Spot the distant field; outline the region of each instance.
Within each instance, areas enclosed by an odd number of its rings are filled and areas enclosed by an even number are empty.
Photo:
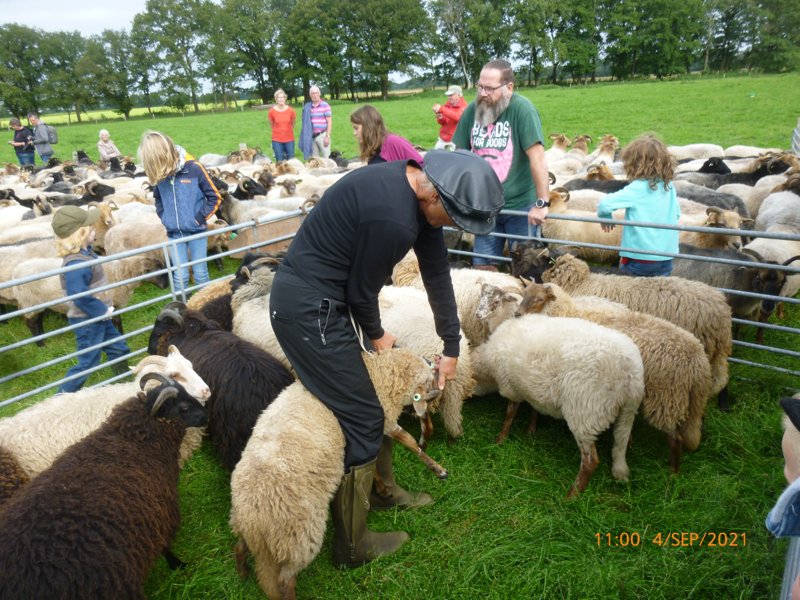
[[[774,539],[764,528],[764,517],[784,487],[779,398],[800,387],[797,377],[736,364],[731,366],[732,412],[723,414],[710,399],[700,449],[684,456],[679,476],[669,473],[665,436],[637,419],[629,452],[630,483],[615,482],[610,471],[611,436],[607,432],[598,439],[599,466],[585,493],[573,502],[562,499],[579,469],[579,452],[565,422],[542,417],[534,437],[526,433],[530,409],[523,406],[505,444],[493,444],[502,423],[506,402],[496,395],[468,400],[464,408],[464,437],[456,443],[445,442],[441,420],[435,416],[437,431],[427,451],[451,473],[446,481],[437,481],[406,449],[396,448],[394,458],[398,481],[410,489],[430,491],[436,503],[414,511],[371,513],[368,524],[376,531],[405,530],[412,538],[397,554],[358,569],[340,572],[331,564],[331,525],[320,554],[298,578],[297,597],[313,599],[472,600],[560,599],[741,600],[776,598],[779,593],[786,541]],[[800,111],[800,74],[783,76],[704,79],[522,90],[538,106],[546,133],[617,135],[624,142],[648,130],[672,144],[699,142],[786,147]],[[229,524],[230,479],[206,443],[182,471],[180,485],[182,524],[173,550],[188,566],[172,573],[160,558],[144,589],[151,600],[254,600],[264,598],[253,576],[243,582],[236,575]],[[66,159],[75,148],[85,148],[94,157],[98,129],[107,127],[123,153],[133,153],[143,130],[152,126],[169,133],[192,153],[229,152],[241,142],[269,148],[265,111],[247,110],[238,112],[121,120],[60,127],[59,153]],[[438,131],[429,106],[443,99],[443,89],[377,103],[390,128],[426,148],[433,145]],[[72,334],[51,338],[43,349],[31,345],[0,355],[0,377],[75,350]],[[347,118],[355,105],[334,102],[333,147],[352,157],[358,153]],[[0,401],[61,376],[66,367],[62,365],[1,385]],[[734,356],[797,370],[797,359],[736,347]],[[152,324],[159,304],[124,316],[126,332]],[[0,327],[0,346],[29,337],[20,318]],[[797,350],[797,335],[767,330],[766,344]],[[725,533],[737,547],[699,545],[700,535]],[[164,295],[149,284],[137,288],[132,303]],[[784,321],[774,323],[800,328],[800,305],[791,305]],[[50,313],[45,317],[46,332],[64,325],[63,317]],[[0,418],[14,413],[33,399],[0,409]],[[147,347],[146,333],[130,339],[132,349]],[[737,336],[752,343],[756,337],[751,327]],[[402,424],[416,435],[419,426],[407,418]],[[227,258],[224,273],[231,273],[237,262]],[[224,274],[211,266],[212,279]],[[7,147],[2,161],[14,158]]]
[[[588,86],[527,88],[521,90],[539,109],[545,133],[563,132],[569,135],[588,134],[596,139],[607,132],[617,135],[623,143],[644,132],[654,132],[670,144],[709,142],[727,146],[739,144],[786,148],[800,111],[800,74],[678,80],[665,82],[603,83]],[[208,113],[160,114],[154,119],[142,115],[125,122],[110,110],[93,111],[89,117],[98,121],[76,125],[66,125],[66,115],[44,116],[45,120],[59,127],[60,142],[55,149],[62,159],[69,158],[75,149],[82,148],[95,158],[99,130],[106,127],[123,153],[134,154],[143,131],[151,127],[166,132],[196,156],[208,152],[225,153],[237,149],[240,142],[260,147],[271,156],[269,132],[266,123],[266,111],[243,108],[237,111]],[[434,102],[444,102],[443,89],[396,97],[386,102],[372,101],[382,113],[389,129],[426,148],[434,146],[438,132],[431,108]],[[359,153],[347,117],[358,104],[348,102],[333,102],[333,147],[349,158]],[[10,146],[3,143],[0,147],[0,162],[12,161],[16,158]],[[298,115],[297,133],[299,137],[301,105],[295,105]],[[474,92],[468,89],[465,94],[468,101],[474,100]],[[147,111],[136,108],[135,115]]]

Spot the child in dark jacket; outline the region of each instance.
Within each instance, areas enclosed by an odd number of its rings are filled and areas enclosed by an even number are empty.
[[[204,167],[178,146],[165,134],[149,130],[143,136],[138,153],[150,184],[154,186],[156,212],[164,225],[169,239],[174,240],[194,235],[207,230],[207,220],[213,217],[221,202],[222,198]],[[206,237],[173,244],[171,248],[171,261],[180,268],[173,273],[173,282],[176,289],[187,290],[189,282],[188,261],[201,261],[191,266],[195,284],[202,285],[209,281],[208,267],[205,259],[207,255],[207,242]]]
[[[70,301],[67,315],[70,325],[84,324],[74,331],[78,353],[78,363],[68,370],[66,378],[76,375],[99,364],[101,352],[105,352],[108,361],[127,355],[131,351],[110,319],[114,310],[107,291],[81,297]],[[63,257],[63,267],[98,259],[91,246],[95,238],[95,229],[91,226],[100,217],[100,211],[94,207],[87,211],[75,206],[63,206],[55,214],[51,225],[58,238],[57,243],[58,254]],[[61,284],[67,296],[108,285],[102,265],[93,265],[63,273],[61,277]],[[74,392],[82,387],[89,374],[83,374],[61,384],[58,392]],[[112,370],[116,375],[127,371],[127,361],[122,361],[112,365]],[[86,351],[86,349],[105,342],[105,347]],[[91,323],[84,322],[104,315],[105,319]]]

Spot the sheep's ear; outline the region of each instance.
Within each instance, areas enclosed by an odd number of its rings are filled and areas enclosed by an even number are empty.
[[[551,284],[545,284],[544,287],[545,293],[545,297],[549,300],[554,300],[556,297],[555,293]]]
[[[711,206],[706,209],[706,214],[709,215],[716,214],[718,215],[722,213],[722,211],[719,207]]]
[[[172,344],[168,346],[168,354],[171,355],[180,355],[180,352],[176,346]]]
[[[145,402],[147,401],[147,397],[145,393],[141,391],[139,391],[138,393],[137,391],[137,396],[140,401]]]
[[[750,218],[742,218],[740,224],[743,225],[751,225],[755,223],[754,219]]]
[[[502,301],[506,303],[514,302],[518,304],[522,302],[522,295],[515,293],[511,292],[507,292],[502,296]]]
[[[119,208],[117,204],[112,200],[108,200],[107,205],[113,210],[118,210]]]
[[[518,277],[523,286],[523,289],[528,287],[533,284],[532,283],[531,281],[521,276]]]

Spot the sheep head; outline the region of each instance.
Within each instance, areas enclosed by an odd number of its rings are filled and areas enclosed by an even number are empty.
[[[186,305],[181,302],[171,302],[165,306],[159,314],[156,320],[148,342],[148,354],[158,354],[163,337],[167,337],[171,334],[184,331],[187,326],[183,317],[183,313],[186,309]]]
[[[481,292],[478,306],[475,313],[475,317],[486,324],[490,333],[492,333],[500,323],[513,316],[518,307],[521,300],[522,296],[514,290],[504,289],[481,281]]]
[[[556,300],[556,295],[553,289],[553,284],[543,284],[527,283],[524,288],[522,298],[517,309],[514,314],[515,318],[528,314],[535,314],[544,313],[548,304]]]
[[[199,400],[204,401],[208,400],[211,394],[209,386],[194,370],[191,361],[182,355],[176,346],[170,344],[167,356],[151,355],[142,359],[132,370],[135,375],[143,378],[149,374],[160,374],[170,380],[180,383],[188,393]]]
[[[510,253],[512,260],[512,275],[519,277],[526,277],[541,283],[542,273],[551,266],[551,254],[548,248],[544,247],[537,243],[533,242],[520,242],[515,244],[513,249]]]
[[[139,392],[138,396],[145,404],[150,406],[149,412],[151,416],[171,420],[178,420],[188,427],[201,427],[206,425],[208,421],[206,409],[194,398],[187,393],[179,384],[173,382],[159,385],[148,392]]]

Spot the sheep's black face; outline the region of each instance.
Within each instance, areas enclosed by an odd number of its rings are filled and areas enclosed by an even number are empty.
[[[174,403],[169,403],[163,408],[164,414],[159,413],[159,415],[168,418],[178,418],[188,427],[203,427],[207,425],[208,421],[208,417],[206,409],[197,401],[187,396],[186,397],[177,399]]]

